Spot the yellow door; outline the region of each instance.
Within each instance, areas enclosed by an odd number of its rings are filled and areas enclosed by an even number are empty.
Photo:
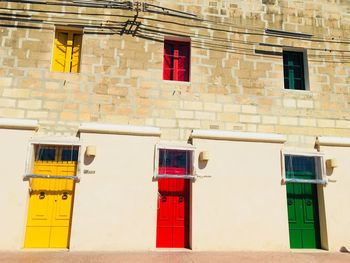
[[[33,178],[31,184],[31,190],[29,202],[28,217],[26,231],[25,242],[24,247],[29,248],[68,248],[69,244],[70,229],[74,190],[74,181],[70,179],[45,179]],[[34,166],[33,173],[41,175],[58,175],[63,176],[67,175],[72,176],[76,175],[76,161],[35,161]]]
[[[70,229],[73,199],[74,189],[74,181],[69,179],[53,179],[55,182],[56,192],[54,201],[55,203],[52,213],[50,244],[50,247],[61,248],[68,248],[69,243]],[[76,175],[76,162],[62,162],[57,164],[57,174],[62,175]]]

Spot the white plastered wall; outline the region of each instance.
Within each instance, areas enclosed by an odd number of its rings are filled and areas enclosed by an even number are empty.
[[[209,162],[200,164],[201,168],[196,171],[203,178],[199,178],[192,184],[192,250],[289,250],[288,216],[287,211],[286,190],[285,185],[281,185],[281,152],[282,144],[278,143],[247,142],[237,141],[198,139],[193,139],[193,143],[197,148],[197,155],[202,151],[208,151],[210,157]]]
[[[29,139],[33,134],[33,130],[7,129],[0,128],[0,144],[1,148],[0,155],[1,164],[0,185],[0,205],[2,213],[1,212],[0,237],[0,250],[17,250],[22,248],[23,244],[27,214],[28,187],[28,182],[22,180],[25,170],[25,165]]]
[[[82,156],[81,181],[76,184],[70,244],[70,250],[110,250],[121,251],[150,250],[155,248],[156,242],[157,202],[157,182],[152,182],[154,157],[154,148],[160,137],[155,136],[88,133],[81,132],[81,141],[83,142],[82,155],[87,145],[96,146],[96,155],[93,159]]]
[[[324,202],[326,219],[328,242],[328,247],[330,251],[339,251],[343,246],[350,251],[350,147],[328,146],[321,146],[321,150],[325,155],[325,159],[336,159],[338,166],[332,170],[333,169],[327,169],[327,176],[328,182],[327,186],[323,188],[324,196]]]

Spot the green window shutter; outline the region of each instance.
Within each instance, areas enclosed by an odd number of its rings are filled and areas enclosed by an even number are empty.
[[[303,52],[285,51],[283,51],[283,59],[284,77],[284,81],[285,89],[305,90],[304,66],[303,57]]]

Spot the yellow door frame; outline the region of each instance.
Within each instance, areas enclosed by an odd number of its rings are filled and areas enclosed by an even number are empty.
[[[32,167],[32,174],[27,173],[28,177],[42,176],[45,174],[51,176],[56,176],[55,179],[31,178],[30,181],[33,185],[32,193],[29,194],[27,213],[26,228],[24,239],[24,248],[68,248],[70,239],[70,231],[72,219],[72,215],[74,204],[75,180],[69,179],[56,179],[61,176],[77,177],[78,173],[79,153],[79,145],[42,145],[32,144],[32,153],[28,155],[33,157],[30,165],[27,164],[27,167]],[[33,222],[32,213],[35,209],[35,203],[33,208],[33,201],[36,197],[38,203],[43,202],[46,197],[50,204],[47,206],[48,212],[50,218],[47,220],[48,226],[38,226],[35,233],[30,233],[35,227],[35,222],[42,222],[45,212],[41,212],[36,214],[38,220]],[[40,149],[55,149],[55,155],[54,160],[46,161],[39,160],[38,156]],[[63,151],[69,149],[77,150],[74,161],[61,161],[67,157],[63,158]],[[44,185],[44,190],[36,189],[38,184]],[[43,241],[40,239],[48,237],[48,241]]]

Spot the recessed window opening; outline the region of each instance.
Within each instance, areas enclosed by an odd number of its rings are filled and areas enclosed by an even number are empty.
[[[284,168],[284,182],[290,182],[324,184],[327,182],[324,178],[323,160],[322,156],[310,156],[302,155],[284,154],[283,158]]]
[[[177,41],[171,40],[164,40],[164,54],[163,75],[163,79],[166,80],[180,81],[184,81],[188,82],[190,78],[190,42]]]
[[[80,72],[80,64],[82,41],[82,32],[71,31],[67,30],[56,30],[55,34],[54,49],[52,63],[52,71],[57,72],[72,72],[76,73]]]
[[[77,161],[78,159],[78,153],[79,149],[78,146],[60,146],[40,145],[36,145],[35,148],[35,161],[59,161],[68,162]]]
[[[283,50],[283,60],[284,82],[284,88],[291,90],[308,90],[307,75],[307,66],[306,53],[302,51],[297,51]]]
[[[191,171],[192,167],[192,162],[191,158],[192,152],[184,150],[178,150],[160,149],[159,152],[159,169],[158,173],[161,175],[174,174],[189,175],[193,173]]]
[[[194,151],[192,148],[188,149],[184,148],[173,148],[161,147],[157,146],[156,148],[155,165],[155,169],[154,174],[155,178],[193,178],[194,170]]]
[[[79,145],[62,145],[40,144],[31,144],[28,150],[26,169],[24,177],[25,180],[28,180],[32,178],[63,178],[67,179],[79,180],[80,165],[79,156]],[[56,167],[55,169],[51,168]],[[50,167],[50,169],[46,167]]]

